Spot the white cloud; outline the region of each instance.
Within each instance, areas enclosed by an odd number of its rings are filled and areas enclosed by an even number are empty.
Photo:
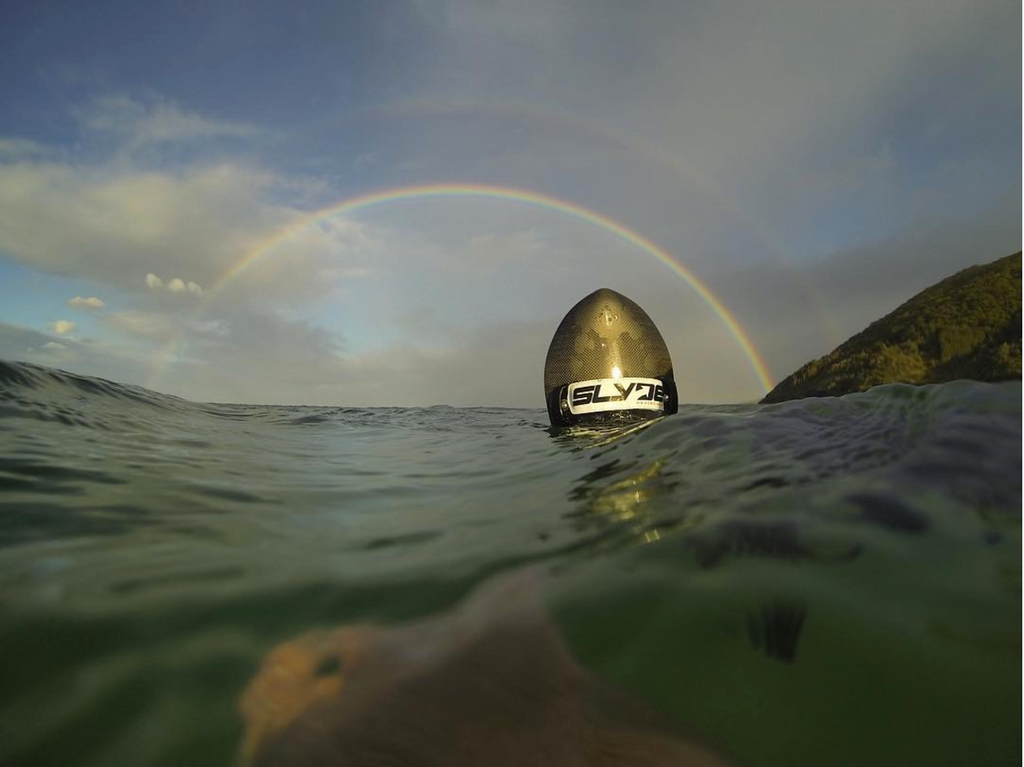
[[[43,349],[56,352],[57,351],[62,351],[67,349],[66,345],[53,341],[43,344]]]
[[[357,155],[354,162],[356,167],[362,169],[375,165],[379,159],[375,152],[365,152]]]
[[[512,232],[502,235],[491,233],[476,235],[470,237],[463,251],[463,256],[469,263],[484,264],[490,269],[498,262],[512,261],[522,263],[525,258],[545,251],[547,245],[536,229],[531,228],[525,230]]]
[[[74,322],[67,320],[61,319],[50,323],[51,330],[58,335],[66,335],[74,332],[77,326]]]
[[[34,268],[105,284],[129,294],[143,290],[167,292],[174,278],[183,284],[177,295],[204,296],[206,285],[215,284],[234,264],[283,230],[291,222],[302,222],[303,213],[276,200],[281,188],[289,188],[288,179],[248,166],[225,164],[187,167],[176,172],[136,169],[116,163],[89,165],[58,162],[19,162],[0,165],[0,251]],[[304,305],[330,294],[335,286],[317,273],[321,268],[363,268],[366,254],[377,248],[378,239],[361,223],[337,216],[296,229],[279,239],[273,249],[237,277],[231,285],[235,301],[240,296]]]
[[[94,296],[88,297],[76,296],[67,302],[68,306],[72,308],[84,310],[97,309],[103,309],[106,305],[102,299]]]
[[[92,131],[117,135],[126,141],[129,149],[155,145],[196,141],[217,138],[246,138],[258,134],[256,127],[243,123],[211,119],[183,109],[172,101],[159,99],[143,102],[124,96],[106,96],[97,99],[79,115],[82,125]]]
[[[338,333],[301,319],[292,319],[267,309],[236,308],[228,317],[215,320],[195,319],[183,322],[174,336],[176,361],[167,368],[166,374],[153,383],[155,388],[206,401],[257,401],[268,396],[283,401],[301,402],[305,390],[342,378],[344,342]]]
[[[319,271],[321,278],[334,282],[344,281],[369,277],[373,273],[370,269],[363,267],[326,267]]]
[[[4,137],[0,137],[0,158],[8,161],[50,154],[52,151],[47,147],[33,140],[21,138]]]
[[[200,319],[189,322],[189,327],[192,331],[201,336],[205,336],[226,337],[230,332],[230,327],[228,323],[220,319],[204,320]]]
[[[139,290],[141,278],[158,264],[203,285],[252,248],[256,239],[296,215],[293,211],[269,200],[274,177],[254,169],[231,165],[204,166],[169,172],[126,168],[115,163],[94,166],[49,162],[4,164],[0,178],[0,250],[31,266],[56,273],[65,273],[130,290]],[[145,285],[155,287],[154,278],[147,278]]]
[[[177,324],[174,318],[158,313],[133,310],[113,313],[104,316],[104,321],[114,329],[132,336],[139,336],[163,343],[175,338],[179,333]]]
[[[178,277],[171,278],[165,281],[164,279],[153,273],[148,273],[145,278],[145,284],[152,290],[166,290],[171,293],[178,294],[188,293],[196,297],[202,297],[204,294],[204,290],[197,282],[191,281],[186,281]]]

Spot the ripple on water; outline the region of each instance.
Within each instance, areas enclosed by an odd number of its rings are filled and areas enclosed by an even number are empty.
[[[550,573],[542,594],[551,618],[529,624],[558,634],[578,671],[666,721],[667,731],[698,734],[741,765],[1012,763],[1020,756],[1021,384],[881,387],[863,394],[766,406],[684,407],[677,416],[630,429],[552,431],[543,411],[437,408],[322,408],[203,405],[28,365],[0,363],[0,658],[0,763],[24,765],[220,765],[231,763],[245,739],[237,704],[274,648],[298,642],[294,660],[313,659],[303,638],[354,626],[377,626],[372,652],[409,658],[437,647],[445,669],[474,666],[462,651],[488,632],[457,606],[485,582],[536,565]],[[535,660],[497,687],[528,687],[551,654],[526,652],[545,644],[527,630],[517,641],[494,640]],[[414,710],[435,697],[410,698],[396,681],[393,700]],[[489,708],[471,710],[467,742],[481,743],[477,729]],[[501,615],[507,594],[476,615]],[[612,714],[601,721],[605,730],[624,724]],[[319,676],[346,673],[344,661]],[[497,671],[486,653],[480,668]]]

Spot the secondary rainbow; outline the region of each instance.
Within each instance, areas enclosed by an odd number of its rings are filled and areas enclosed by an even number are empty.
[[[221,275],[207,292],[207,301],[213,298],[242,273],[273,251],[277,245],[305,227],[332,216],[355,213],[378,205],[425,198],[483,198],[519,203],[561,213],[604,229],[654,257],[685,280],[717,315],[741,348],[765,393],[774,386],[765,364],[748,336],[734,316],[703,282],[659,245],[611,218],[571,202],[531,190],[478,184],[445,183],[397,187],[349,198],[300,216],[281,227],[259,242]]]

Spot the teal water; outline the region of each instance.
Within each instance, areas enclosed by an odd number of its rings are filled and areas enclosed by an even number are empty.
[[[549,572],[544,595],[558,630],[582,666],[747,765],[1017,765],[1021,754],[1021,385],[961,382],[925,387],[885,386],[863,394],[766,406],[683,406],[677,415],[628,432],[553,432],[542,410],[269,407],[196,404],[152,392],[23,364],[0,364],[0,765],[226,765],[234,762],[243,731],[237,700],[270,648],[314,628],[366,622],[393,625],[445,611],[493,576],[536,565]]]

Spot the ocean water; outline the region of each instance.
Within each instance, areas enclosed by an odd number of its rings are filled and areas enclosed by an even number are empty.
[[[1021,753],[1021,385],[961,382],[921,387],[890,385],[862,394],[765,406],[684,406],[677,415],[633,429],[554,432],[541,409],[277,407],[197,404],[132,387],[23,364],[0,363],[0,765],[234,765],[245,733],[239,702],[268,651],[313,629],[367,623],[393,627],[449,611],[481,584],[531,568],[546,574],[542,594],[552,621],[581,668],[744,765],[1018,765]]]

